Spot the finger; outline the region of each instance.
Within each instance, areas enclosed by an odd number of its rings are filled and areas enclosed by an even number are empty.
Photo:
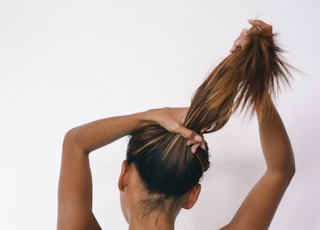
[[[266,23],[261,20],[255,20],[249,19],[248,22],[252,25],[257,27],[263,30],[264,31],[272,32],[272,26]]]
[[[243,30],[242,28],[242,31],[240,35],[240,42],[242,42],[242,41],[247,39],[248,35],[248,31],[245,27]]]
[[[193,141],[189,140],[187,142],[187,146],[189,146],[193,144]]]
[[[201,143],[200,147],[204,150],[206,150],[205,142],[204,141],[202,142]]]
[[[192,142],[195,143],[203,141],[203,140],[202,136],[191,130],[181,125],[177,131],[180,135]]]
[[[191,151],[194,155],[195,154],[200,145],[201,144],[195,144],[191,146]]]
[[[191,146],[191,151],[193,154],[197,152],[195,151],[197,151],[199,147],[204,150],[206,149],[204,141],[203,142],[194,144]]]
[[[187,146],[191,146],[191,149],[194,154],[199,147],[204,150],[206,150],[206,147],[204,139],[202,140],[204,141],[198,142],[197,142],[190,140],[187,141]]]
[[[202,141],[197,141],[190,139],[187,140],[187,145],[190,145],[199,144],[199,146],[202,146],[204,142],[204,139],[200,136],[202,139]]]
[[[234,52],[240,45],[240,35],[234,42],[232,48],[231,47],[230,52]]]
[[[243,29],[240,35],[240,43],[241,47],[244,47],[248,42],[248,31],[247,29]]]

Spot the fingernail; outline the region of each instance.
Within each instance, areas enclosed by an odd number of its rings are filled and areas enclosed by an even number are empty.
[[[187,146],[192,145],[192,143],[189,139],[187,142]]]
[[[197,149],[197,147],[196,149],[193,145],[191,148],[191,151],[194,155],[196,153]]]
[[[204,150],[206,150],[205,144],[203,142],[200,147]]]
[[[202,141],[202,137],[198,135],[195,136],[195,141],[200,142]]]

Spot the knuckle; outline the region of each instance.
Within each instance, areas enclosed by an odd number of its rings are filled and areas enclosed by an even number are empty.
[[[193,136],[193,131],[192,131],[188,129],[186,129],[185,133],[185,137],[188,138],[194,137]]]

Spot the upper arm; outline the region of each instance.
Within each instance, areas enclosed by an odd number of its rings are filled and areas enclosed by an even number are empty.
[[[92,182],[88,154],[84,153],[75,143],[73,139],[72,131],[67,133],[64,140],[59,184],[58,199],[58,229],[100,229],[100,228],[92,213]]]
[[[255,185],[249,193],[243,202],[233,218],[230,223],[226,226],[221,229],[225,230],[229,230],[233,229],[240,230],[261,230],[268,229],[274,215],[284,193],[293,175],[285,172],[270,171],[266,171],[266,172]]]

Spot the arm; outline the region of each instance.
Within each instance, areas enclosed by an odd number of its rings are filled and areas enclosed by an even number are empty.
[[[247,196],[231,221],[228,225],[222,228],[224,230],[231,229],[260,230],[267,229],[271,222],[274,214],[288,186],[295,171],[295,166],[293,153],[289,139],[281,119],[274,105],[272,105],[272,112],[270,116],[266,117],[262,117],[258,113],[258,120],[260,140],[266,164],[266,171]],[[239,47],[244,47],[247,43],[247,30],[244,29],[233,45],[231,52],[235,50]],[[250,24],[267,33],[272,33],[272,26],[269,25],[259,20],[249,20]]]
[[[252,189],[247,196],[231,221],[228,225],[222,228],[224,230],[234,229],[241,230],[259,230],[268,229],[274,215],[283,195],[293,176],[295,171],[295,166],[293,153],[289,139],[281,119],[276,109],[273,107],[273,112],[271,116],[267,118],[262,117],[258,117],[260,140],[267,168],[266,171],[261,178]]]
[[[89,161],[89,153],[118,139],[131,133],[143,126],[152,123],[157,123],[171,132],[179,133],[186,138],[198,143],[196,140],[198,135],[194,132],[186,128],[181,125],[187,112],[187,108],[179,108],[173,109],[166,108],[162,109],[156,109],[130,115],[109,118],[96,121],[71,129],[66,135],[64,140],[59,184],[58,199],[58,230],[69,229],[73,229],[77,230],[86,229],[101,229],[94,217],[92,210],[92,182]]]

